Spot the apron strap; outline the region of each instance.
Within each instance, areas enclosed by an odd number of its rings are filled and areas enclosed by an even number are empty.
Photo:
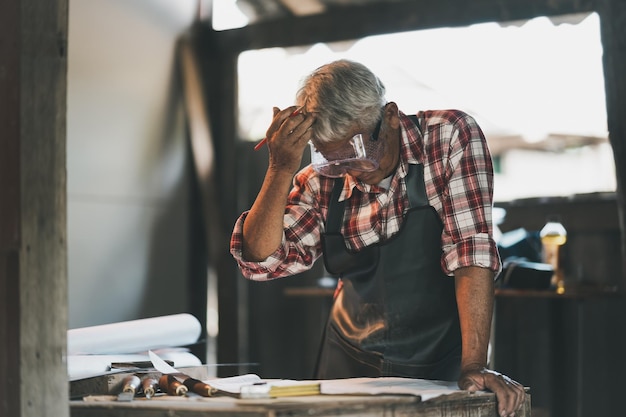
[[[345,200],[340,202],[338,201],[344,184],[344,178],[340,177],[335,179],[333,188],[330,200],[326,223],[326,233],[339,233],[341,228],[341,223],[343,219],[345,206]]]

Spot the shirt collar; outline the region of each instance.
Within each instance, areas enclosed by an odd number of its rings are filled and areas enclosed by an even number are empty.
[[[422,164],[424,160],[423,146],[424,140],[420,124],[424,121],[418,115],[417,124],[413,121],[415,120],[401,112],[400,111],[401,133],[402,142],[401,153],[401,166],[403,166],[405,170],[408,170],[408,164]]]

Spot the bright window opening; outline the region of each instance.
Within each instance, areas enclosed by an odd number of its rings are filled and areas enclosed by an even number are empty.
[[[271,120],[273,106],[283,107],[292,105],[301,77],[326,62],[341,58],[357,60],[370,67],[387,86],[387,100],[395,101],[406,114],[429,109],[456,108],[466,111],[475,117],[485,132],[496,165],[495,200],[502,201],[528,197],[559,196],[599,192],[614,192],[616,188],[614,161],[608,140],[599,16],[593,14],[564,16],[557,20],[544,17],[509,25],[489,23],[460,28],[433,29],[369,37],[355,41],[293,48],[275,48],[243,52],[239,58],[239,134],[242,139],[254,141],[262,138]]]

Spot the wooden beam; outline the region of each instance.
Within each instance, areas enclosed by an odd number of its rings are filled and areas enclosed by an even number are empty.
[[[427,0],[406,0],[393,2],[376,2],[357,7],[353,6],[343,6],[329,7],[325,14],[267,20],[238,29],[216,32],[217,41],[220,47],[233,52],[263,48],[295,46],[355,39],[373,35],[442,27],[460,26],[493,21],[512,21],[529,19],[539,16],[552,16],[593,11],[597,0],[510,0],[504,1],[482,0],[465,1],[451,0],[438,0],[436,6]]]
[[[603,59],[608,128],[610,141],[612,145],[616,168],[616,176],[618,192],[618,204],[622,244],[622,257],[624,264],[624,271],[626,271],[626,121],[624,117],[626,113],[626,62],[626,15],[626,3],[622,0],[600,0],[598,10],[601,20],[601,36],[603,48]],[[622,290],[626,290],[626,277],[622,277],[621,284]]]

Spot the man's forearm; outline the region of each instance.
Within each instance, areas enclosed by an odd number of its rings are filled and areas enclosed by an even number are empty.
[[[268,170],[261,189],[243,225],[243,257],[249,261],[261,261],[265,259],[275,251],[281,243],[283,230],[283,220],[287,197],[292,181],[293,175],[287,172],[279,172]]]
[[[474,267],[466,267],[455,271],[456,294],[462,335],[462,357],[461,370],[486,367],[487,362],[487,353],[490,335],[494,297],[494,273],[486,268]]]

